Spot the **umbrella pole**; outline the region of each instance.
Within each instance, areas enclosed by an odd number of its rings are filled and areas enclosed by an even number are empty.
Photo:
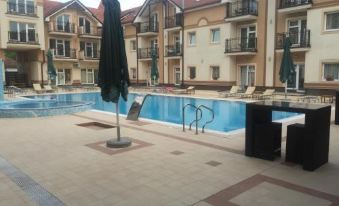
[[[119,118],[119,102],[117,102],[116,105],[116,117],[117,131],[117,141],[121,141],[120,125]]]
[[[285,101],[287,98],[287,84],[288,84],[286,80],[285,87]]]

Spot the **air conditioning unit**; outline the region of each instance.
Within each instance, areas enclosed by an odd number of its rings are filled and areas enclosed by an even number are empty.
[[[76,68],[80,68],[80,63],[79,62],[75,62],[74,64],[73,62],[73,67]]]

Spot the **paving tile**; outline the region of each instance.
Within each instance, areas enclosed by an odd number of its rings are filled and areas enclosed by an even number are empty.
[[[176,155],[180,155],[184,154],[184,152],[176,150],[176,151],[171,152],[171,154]]]
[[[223,163],[221,163],[217,161],[210,161],[205,164],[209,165],[213,167],[216,167],[222,164]]]

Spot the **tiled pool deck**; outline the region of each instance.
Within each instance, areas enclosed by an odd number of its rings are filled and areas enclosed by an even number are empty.
[[[0,205],[8,206],[17,205],[67,205],[154,206],[186,205],[205,206],[289,205],[339,205],[339,126],[331,125],[330,162],[314,172],[303,171],[301,166],[285,164],[282,159],[271,162],[243,156],[244,146],[244,134],[220,135],[210,133],[197,135],[192,132],[183,133],[180,128],[164,126],[153,123],[122,121],[122,134],[133,139],[132,147],[118,150],[105,148],[104,141],[116,135],[116,128],[109,127],[115,120],[114,116],[90,111],[72,115],[27,119],[0,119]],[[97,121],[102,124],[92,124]]]

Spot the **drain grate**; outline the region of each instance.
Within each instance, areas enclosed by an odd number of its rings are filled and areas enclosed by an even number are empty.
[[[55,196],[49,192],[31,178],[26,174],[21,171],[10,163],[5,159],[0,156],[0,171],[8,177],[20,188],[27,194],[27,196],[37,203],[38,205],[45,206],[65,206],[65,204]]]
[[[89,122],[87,123],[77,124],[77,126],[79,126],[94,130],[99,130],[110,129],[115,128],[115,126],[101,123],[99,122]]]
[[[169,153],[172,153],[170,154],[177,155],[181,155],[185,153],[181,151],[174,151]]]
[[[210,161],[205,164],[209,165],[213,167],[216,167],[222,164],[222,163],[215,161]]]

